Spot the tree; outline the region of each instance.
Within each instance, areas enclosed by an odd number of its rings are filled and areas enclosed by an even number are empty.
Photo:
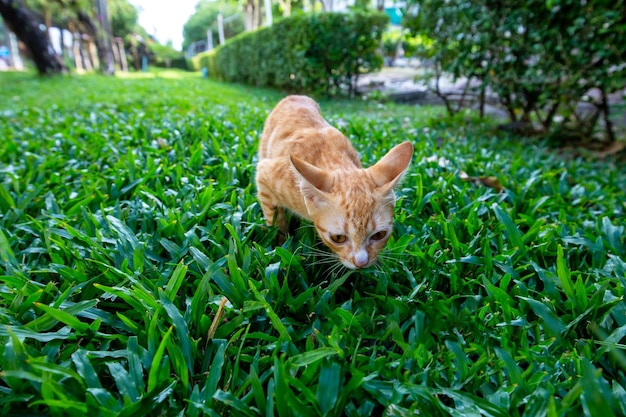
[[[125,39],[137,31],[138,27],[138,10],[127,0],[109,0],[109,9],[111,22],[112,32],[114,36],[123,38]]]
[[[500,103],[508,112],[512,125],[521,126],[525,132],[546,133],[565,140],[574,139],[586,140],[596,133],[597,122],[602,116],[607,140],[614,140],[607,99],[608,94],[622,90],[626,84],[626,15],[623,1],[590,0],[583,2],[572,0],[527,0],[496,2],[491,0],[411,0],[420,6],[414,19],[405,19],[405,23],[414,33],[429,37],[435,42],[425,56],[433,60],[437,79],[444,72],[455,77],[474,80],[482,109],[486,90],[495,92]],[[596,111],[582,113],[579,104],[586,100]]]
[[[183,49],[187,49],[193,42],[204,40],[207,38],[207,33],[209,29],[217,20],[218,14],[222,14],[227,20],[224,24],[225,37],[228,38],[244,31],[243,16],[234,16],[241,13],[236,4],[220,0],[214,1],[200,0],[193,15],[188,19],[183,28]],[[217,39],[217,28],[215,25],[212,30],[214,31],[213,39]],[[233,17],[230,21],[226,18]]]
[[[13,31],[19,40],[23,42],[30,52],[40,75],[49,75],[63,72],[67,70],[61,59],[56,53],[53,48],[46,31],[41,29],[43,25],[43,18],[29,9],[19,0],[0,0],[0,14],[4,20],[8,28]]]
[[[90,37],[96,46],[101,71],[106,74],[114,75],[114,56],[112,48],[112,36],[123,38],[128,46],[131,42],[132,34],[139,32],[144,38],[148,37],[146,31],[137,24],[138,13],[134,6],[127,0],[0,0],[0,6],[7,15],[7,25],[29,49],[40,72],[49,73],[61,71],[54,69],[57,65],[49,59],[62,63],[60,57],[56,56],[47,33],[47,28],[54,26],[63,29],[68,28],[72,32],[77,31]],[[41,32],[42,36],[35,42],[33,38],[29,41],[22,38],[18,32],[24,32],[23,37],[28,32],[32,35]],[[17,24],[11,24],[11,19],[20,19]],[[25,24],[23,19],[30,19],[31,24]],[[46,30],[41,31],[42,23]],[[30,30],[29,27],[37,29]]]
[[[43,16],[46,29],[53,26],[61,28],[76,27],[80,32],[88,35],[94,42],[100,63],[100,70],[104,73],[110,75],[114,74],[114,60],[111,45],[111,36],[110,20],[108,14],[108,0],[25,0],[25,5],[31,10]]]

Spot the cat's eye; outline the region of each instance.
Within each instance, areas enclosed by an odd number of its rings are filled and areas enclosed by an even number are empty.
[[[372,240],[377,240],[375,241],[381,240],[385,238],[387,234],[387,232],[383,230],[384,231],[379,231],[373,234],[371,237]]]
[[[347,239],[346,235],[336,234],[334,235],[330,235],[330,239],[335,243],[341,244],[339,243],[344,243]]]

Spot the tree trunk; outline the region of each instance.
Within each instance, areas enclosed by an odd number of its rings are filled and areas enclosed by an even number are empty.
[[[245,21],[246,31],[250,31],[256,29],[255,22],[255,5],[256,7],[254,0],[247,0],[247,2],[245,6]]]
[[[97,49],[98,59],[100,63],[100,68],[103,73],[107,75],[113,75],[115,71],[114,60],[113,54],[110,41],[104,33],[104,30],[99,30],[96,26],[91,18],[85,13],[78,10],[77,15],[79,21],[85,29],[87,33],[93,40]]]
[[[609,142],[612,143],[616,141],[615,133],[613,129],[613,125],[610,116],[610,109],[607,95],[606,90],[604,86],[600,87],[601,95],[601,108],[603,117],[605,124],[606,137]]]
[[[18,41],[14,33],[8,31],[8,38],[9,46],[11,57],[11,62],[14,69],[19,70],[24,70],[24,65],[19,52],[19,48]]]
[[[52,39],[50,33],[50,29],[52,26],[52,18],[49,4],[46,3],[44,6],[44,23],[46,30],[46,34],[48,38],[48,39],[52,44]]]
[[[112,31],[107,0],[96,0],[97,18],[99,22],[99,30],[97,34],[100,39],[99,50],[99,59],[101,63],[101,71],[108,75],[114,75],[115,69],[115,64],[112,46]],[[104,48],[101,52],[100,48]]]
[[[116,42],[119,52],[120,58],[120,62],[121,70],[124,72],[128,72],[128,66],[126,54],[124,44],[122,39],[117,37],[114,41]]]
[[[67,69],[60,58],[54,50],[48,38],[46,30],[40,28],[44,26],[41,18],[28,9],[19,0],[0,0],[0,14],[8,27],[17,37],[20,41],[24,43],[32,55],[33,60],[40,75],[50,75],[65,72]]]
[[[114,39],[111,45],[114,58],[114,62],[120,66],[121,68],[121,60],[118,47]]]
[[[72,48],[73,53],[75,66],[78,73],[82,73],[84,70],[84,66],[82,57],[81,52],[81,45],[80,34],[72,32],[73,33]]]
[[[90,60],[92,64],[93,69],[100,69],[102,68],[101,64],[99,60],[99,51],[97,48],[96,43],[91,40],[92,39],[87,39],[87,49]]]

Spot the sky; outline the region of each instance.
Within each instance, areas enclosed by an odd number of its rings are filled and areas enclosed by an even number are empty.
[[[182,32],[184,24],[195,11],[195,6],[199,0],[128,0],[139,10],[139,24],[146,29],[149,34],[154,35],[159,42],[164,44],[169,40],[171,40],[175,48],[180,50],[182,44],[183,36]]]

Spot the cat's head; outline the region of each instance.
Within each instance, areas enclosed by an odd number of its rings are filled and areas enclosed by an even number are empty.
[[[376,164],[366,169],[326,172],[296,157],[291,157],[294,172],[299,178],[300,188],[305,200],[308,213],[322,241],[336,254],[343,265],[351,269],[364,268],[374,263],[392,233],[395,198],[393,188],[399,181],[406,170],[411,159],[413,148],[411,142],[403,142],[392,149]]]

